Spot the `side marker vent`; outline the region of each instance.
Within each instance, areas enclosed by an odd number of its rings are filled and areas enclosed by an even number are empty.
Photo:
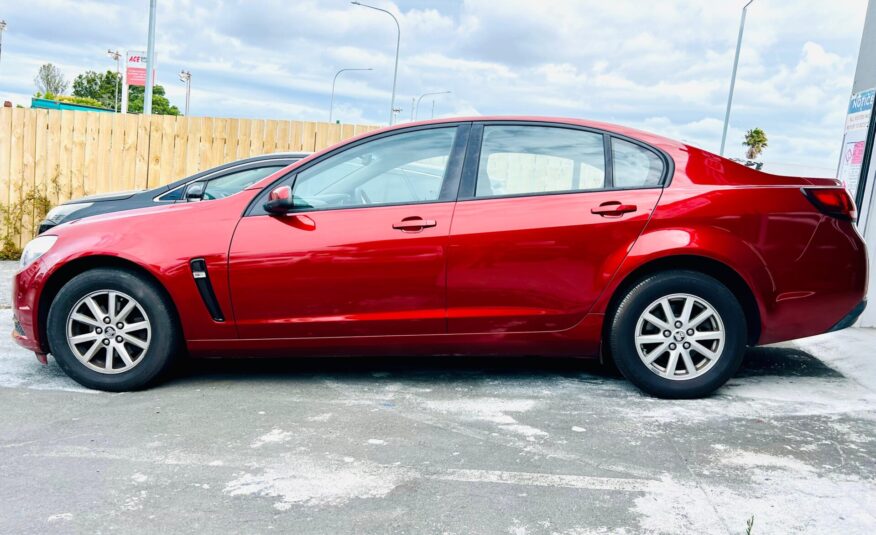
[[[208,311],[213,319],[218,322],[224,322],[225,320],[223,313],[220,307],[208,275],[206,263],[203,258],[198,258],[190,261],[192,275],[201,297]]]

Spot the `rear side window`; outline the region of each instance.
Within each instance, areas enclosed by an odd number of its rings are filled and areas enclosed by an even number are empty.
[[[664,173],[664,162],[657,154],[636,144],[616,138],[612,138],[613,181],[616,188],[628,188],[655,187],[661,184]]]
[[[603,138],[602,134],[573,129],[537,126],[510,126],[486,126],[484,130],[475,195],[477,197],[485,197],[580,191],[605,188],[605,160]]]

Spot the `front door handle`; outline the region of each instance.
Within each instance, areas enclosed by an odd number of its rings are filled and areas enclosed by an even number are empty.
[[[601,204],[598,207],[591,209],[591,213],[605,217],[608,216],[618,216],[637,211],[637,205],[623,204],[617,201],[609,201]]]
[[[405,232],[419,232],[426,228],[435,227],[438,223],[434,220],[424,220],[419,217],[408,217],[399,222],[392,224],[393,228]]]

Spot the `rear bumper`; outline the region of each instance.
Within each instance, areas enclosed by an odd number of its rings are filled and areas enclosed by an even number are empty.
[[[859,318],[866,308],[867,300],[865,299],[856,306],[844,317],[830,328],[827,332],[835,332],[852,326]]]

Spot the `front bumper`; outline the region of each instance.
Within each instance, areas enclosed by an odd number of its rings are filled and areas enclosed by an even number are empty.
[[[41,270],[39,259],[32,264],[14,275],[12,285],[13,323],[12,338],[17,344],[38,354],[38,358],[48,351],[40,342],[36,309],[38,302],[38,290],[41,286],[40,282],[44,275]]]
[[[857,305],[845,316],[828,330],[827,332],[835,332],[852,326],[859,318],[866,308],[867,303],[867,299],[864,299]]]

